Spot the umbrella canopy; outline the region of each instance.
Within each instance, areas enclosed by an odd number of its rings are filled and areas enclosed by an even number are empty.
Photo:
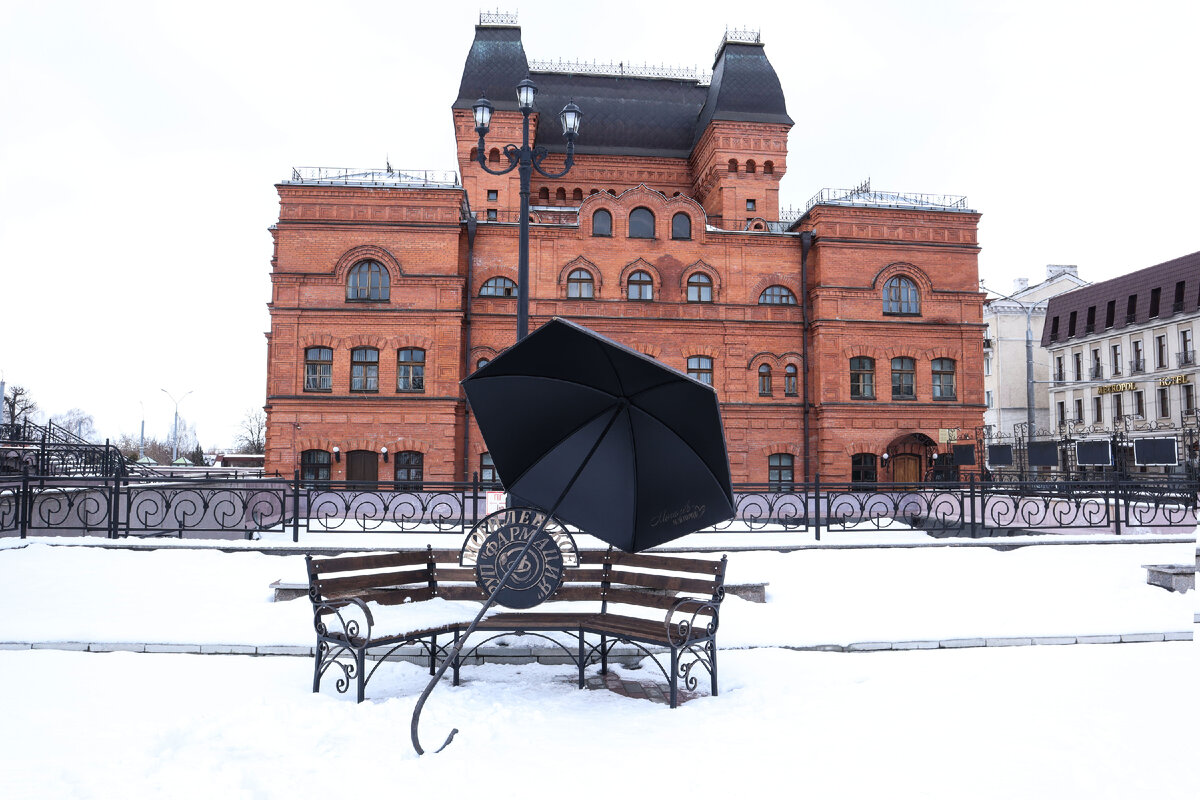
[[[464,388],[501,482],[516,502],[541,507],[562,520],[627,552],[637,552],[732,517],[734,510],[730,474],[716,391],[710,386],[567,320],[556,317],[464,380]]]

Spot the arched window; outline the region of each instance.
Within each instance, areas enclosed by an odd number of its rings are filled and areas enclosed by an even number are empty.
[[[581,202],[583,199],[583,192],[581,188],[574,188],[572,195],[572,200],[575,202]]]
[[[499,276],[488,279],[482,286],[480,292],[480,297],[515,297],[517,292],[517,283],[506,277]]]
[[[736,159],[730,159],[728,162],[728,173],[737,173],[738,169],[738,163]]]
[[[399,350],[397,356],[397,392],[424,392],[425,351],[422,349],[410,348]]]
[[[763,363],[758,370],[758,387],[760,396],[772,396],[772,371],[769,365]]]
[[[871,453],[857,453],[852,456],[851,483],[875,483],[877,479],[877,463],[875,454]]]
[[[874,359],[867,357],[855,357],[850,359],[849,365],[850,379],[850,395],[852,399],[875,399],[875,392]]]
[[[379,351],[374,348],[356,348],[351,351],[351,383],[350,388],[352,392],[378,392]]]
[[[491,164],[500,164],[500,152],[498,148],[492,148],[489,153],[489,157],[488,159]]]
[[[920,297],[915,283],[909,278],[902,276],[894,276],[886,281],[883,288],[883,313],[894,315],[920,315]]]
[[[779,285],[773,285],[766,288],[761,294],[759,298],[759,304],[768,305],[797,305],[796,296],[786,287]]]
[[[789,453],[778,453],[769,455],[768,462],[768,480],[771,491],[792,491],[794,487],[794,456]]]
[[[480,369],[490,363],[490,359],[486,358],[479,358],[476,364],[476,370]]]
[[[773,162],[768,160],[769,161],[764,162],[763,169],[764,174],[770,175],[774,175],[774,166]]]
[[[699,381],[708,385],[713,385],[713,361],[711,357],[703,356],[693,356],[688,358],[687,363],[687,371],[689,376]]]
[[[470,158],[469,156],[471,162],[476,162],[478,159],[478,147],[472,147],[470,151]]]
[[[898,357],[891,360],[892,378],[892,400],[915,400],[915,359],[907,357]]]
[[[388,272],[379,261],[365,260],[354,265],[348,275],[346,300],[351,301],[373,301],[388,300],[390,292],[390,280]]]
[[[795,364],[788,364],[785,368],[785,381],[784,390],[785,396],[798,396],[798,370]]]
[[[748,174],[755,174],[757,170],[757,166],[755,160],[747,160],[745,166],[745,172]]]
[[[608,237],[612,237],[612,214],[607,210],[603,209],[599,209],[594,212],[592,219],[592,236]]]
[[[327,481],[331,479],[331,454],[325,450],[304,450],[301,454],[301,479],[308,481],[316,480]]]
[[[397,453],[394,462],[394,480],[399,484],[398,489],[402,491],[418,491],[422,490],[423,472],[423,454],[416,451],[402,451]]]
[[[932,395],[934,400],[956,400],[956,365],[954,359],[940,358],[932,360]],[[1115,393],[1114,398],[1119,401],[1120,395]]]
[[[629,232],[628,234],[630,238],[655,238],[655,221],[654,214],[647,208],[643,207],[639,207],[632,210],[629,217]]]
[[[549,202],[549,188],[544,186],[539,189],[538,193],[538,197],[539,201],[544,202]]]
[[[701,272],[697,272],[688,277],[687,284],[687,301],[690,303],[709,303],[713,302],[713,287],[711,278],[707,275]]]
[[[639,270],[630,274],[627,283],[627,297],[631,300],[653,300],[653,281],[650,275],[646,271]]]
[[[305,378],[304,391],[329,392],[332,388],[332,366],[333,352],[331,348],[319,347],[311,347],[305,349]]]
[[[691,220],[688,214],[681,212],[676,214],[672,217],[671,234],[672,239],[685,240],[691,239]]]
[[[556,202],[565,202],[566,198],[566,192],[564,187],[560,187],[556,189],[555,196]]]
[[[581,268],[572,271],[568,276],[567,281],[567,298],[588,299],[594,298],[594,282],[592,274],[586,269]]]

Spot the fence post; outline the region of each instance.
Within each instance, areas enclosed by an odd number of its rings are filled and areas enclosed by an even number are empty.
[[[114,539],[118,538],[118,517],[120,482],[119,477],[114,473],[108,495],[108,517],[109,515],[107,535],[109,539]],[[108,484],[107,478],[104,484]]]
[[[31,503],[29,481],[29,470],[27,465],[22,468],[22,473],[20,495],[18,499],[18,518],[19,522],[20,538],[23,539],[27,538],[28,520]]]
[[[815,536],[815,541],[821,541],[821,535],[820,500],[820,488],[819,471],[814,473],[813,495],[814,493],[814,507],[813,520]]]
[[[1115,534],[1121,536],[1122,518],[1122,505],[1120,477],[1118,471],[1114,469],[1113,474],[1113,510],[1114,516]]]
[[[472,471],[472,492],[471,509],[472,529],[478,522],[478,509],[479,477],[477,471]]]
[[[300,512],[300,470],[294,470],[292,503],[293,507],[292,522],[292,533],[293,543],[298,543],[299,524]]]
[[[975,485],[975,473],[969,473],[969,478],[970,490],[969,494],[970,514],[970,533],[973,538],[976,536],[976,530],[977,520],[975,502],[976,498]]]

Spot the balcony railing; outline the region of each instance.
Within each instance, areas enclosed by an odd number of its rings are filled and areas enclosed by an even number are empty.
[[[1145,359],[1138,358],[1140,359],[1133,359],[1129,362],[1131,374],[1142,373],[1146,371]]]
[[[1104,371],[1102,365],[1094,364],[1089,370],[1089,378],[1093,380],[1103,379],[1104,375]]]
[[[396,169],[389,166],[384,168],[340,168],[318,167],[294,167],[290,179],[282,182],[286,184],[374,186],[402,186],[416,188],[461,188],[458,173],[452,171],[410,170]]]
[[[1053,380],[1056,385],[1062,385],[1066,383],[1067,379],[1065,373],[1061,372],[1057,372],[1053,374]]]
[[[1187,350],[1177,353],[1177,361],[1179,367],[1192,366],[1196,365],[1196,352],[1193,350]]]
[[[1114,362],[1111,366],[1110,374],[1114,377],[1120,376],[1122,374],[1121,370],[1121,366],[1120,362]]]

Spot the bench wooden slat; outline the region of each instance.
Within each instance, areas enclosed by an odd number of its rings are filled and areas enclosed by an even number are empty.
[[[612,563],[636,568],[665,570],[675,572],[688,572],[711,576],[719,573],[721,561],[684,558],[671,555],[651,555],[627,553],[613,549],[608,555]]]
[[[614,569],[610,574],[610,581],[614,584],[623,584],[679,592],[697,593],[711,596],[716,588],[716,582],[712,580],[706,580],[627,571]]]
[[[448,581],[475,582],[475,572],[474,568],[452,567],[444,567],[439,564],[436,568],[436,577],[439,582]]]
[[[469,600],[479,602],[485,601],[487,596],[481,589],[474,585],[443,585],[439,584],[438,591],[438,596],[448,600]]]
[[[607,601],[611,603],[618,603],[641,606],[650,608],[667,609],[675,602],[676,597],[642,590],[623,588],[610,588],[606,594]]]
[[[417,587],[377,588],[363,591],[353,590],[338,594],[327,595],[325,599],[330,601],[354,597],[366,602],[376,602],[382,605],[394,605],[407,602],[417,602],[431,599],[435,596],[431,588],[427,586]]]
[[[590,601],[598,604],[600,597],[600,589],[599,585],[589,586],[584,586],[564,584],[554,593],[549,602],[560,601]],[[597,611],[599,607],[597,604]]]
[[[430,557],[426,550],[377,554],[320,558],[311,558],[312,570],[318,574],[329,574],[339,572],[356,571],[422,564],[426,564]]]
[[[343,595],[349,591],[385,587],[428,585],[429,577],[427,568],[392,572],[381,572],[317,580],[316,585],[324,596],[330,596],[335,593]]]

